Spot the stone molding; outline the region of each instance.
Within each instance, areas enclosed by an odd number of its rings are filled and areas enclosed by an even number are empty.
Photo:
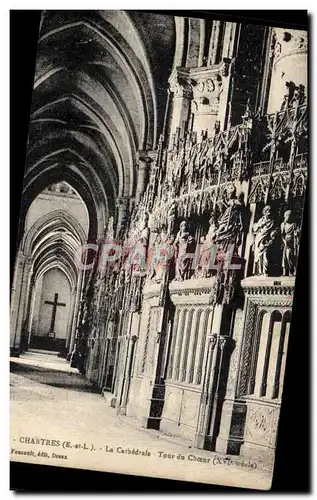
[[[159,300],[161,292],[161,284],[155,283],[149,282],[151,281],[146,281],[144,286],[143,289],[143,295],[144,299],[148,301],[151,300],[151,306],[159,306]]]
[[[224,60],[219,64],[211,67],[197,68],[176,68],[172,73],[169,80],[170,90],[173,94],[175,98],[181,97],[183,98],[192,99],[192,112],[200,114],[213,114],[217,115],[219,107],[220,98],[224,85],[223,78],[228,75],[230,60]]]
[[[266,302],[266,297],[269,296],[269,297],[274,296],[293,297],[294,288],[295,284],[295,277],[273,277],[255,276],[245,278],[241,282],[241,286],[245,293],[249,296],[260,296],[264,303]]]
[[[216,300],[215,294],[216,290],[217,280],[216,276],[211,278],[195,279],[191,279],[183,281],[172,281],[169,285],[169,290],[172,302],[175,304],[183,305],[187,304],[198,305],[206,305],[215,304]]]

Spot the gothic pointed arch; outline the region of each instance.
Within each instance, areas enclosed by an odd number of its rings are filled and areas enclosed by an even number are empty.
[[[82,198],[88,209],[90,222],[88,241],[94,242],[102,237],[109,217],[118,218],[117,199],[133,198],[136,194],[138,171],[137,167],[138,151],[155,149],[165,115],[166,84],[172,61],[175,28],[173,17],[167,22],[164,16],[151,14],[151,33],[146,16],[133,12],[111,11],[76,11],[52,12],[46,11],[42,18],[34,85],[19,237],[21,239],[26,212],[37,195],[51,183],[63,180],[72,184]],[[167,51],[167,68],[163,70],[158,63]]]

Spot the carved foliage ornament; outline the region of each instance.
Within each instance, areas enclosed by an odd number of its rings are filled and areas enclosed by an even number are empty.
[[[238,396],[242,396],[246,394],[248,385],[248,379],[250,371],[250,366],[252,346],[253,339],[258,306],[253,302],[249,302],[247,310],[247,317],[244,331],[243,340],[243,348],[241,362],[241,369],[239,381]]]
[[[219,73],[214,79],[210,77],[203,79],[191,79],[191,83],[193,90],[192,112],[197,113],[213,114],[217,114],[219,105],[220,97],[222,90],[222,79]]]
[[[246,430],[246,436],[252,439],[257,442],[274,446],[275,442],[275,431],[277,415],[277,409],[264,406],[260,408],[253,408],[248,418],[248,422]]]
[[[189,99],[193,98],[192,97],[192,87],[190,83],[184,78],[176,74],[173,74],[169,80],[170,91],[174,94],[174,97],[181,97]]]

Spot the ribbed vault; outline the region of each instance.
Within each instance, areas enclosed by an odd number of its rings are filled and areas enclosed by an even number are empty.
[[[30,125],[23,205],[23,217],[35,197],[52,183],[63,181],[69,182],[80,195],[87,207],[90,221],[89,240],[93,241],[102,235],[110,215],[116,217],[116,200],[120,197],[134,197],[137,179],[136,156],[137,151],[154,149],[163,124],[166,99],[167,80],[173,65],[175,30],[173,17],[122,11],[48,11],[43,14],[39,42]]]
[[[33,281],[36,282],[40,276],[53,267],[59,267],[68,278],[71,286],[73,289],[77,281],[78,271],[76,264],[75,255],[78,250],[85,242],[85,234],[79,223],[69,214],[62,210],[56,210],[44,216],[35,223],[29,231],[24,243],[24,250],[30,257],[32,261],[32,267]]]

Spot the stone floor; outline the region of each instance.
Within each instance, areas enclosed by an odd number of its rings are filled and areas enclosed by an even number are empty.
[[[11,460],[79,468],[150,476],[268,490],[271,482],[271,474],[263,464],[239,457],[231,457],[192,448],[176,439],[164,435],[158,431],[141,429],[132,419],[116,414],[116,410],[110,407],[97,388],[90,383],[63,359],[54,354],[41,351],[31,351],[10,359],[11,375],[10,383],[11,401]]]

